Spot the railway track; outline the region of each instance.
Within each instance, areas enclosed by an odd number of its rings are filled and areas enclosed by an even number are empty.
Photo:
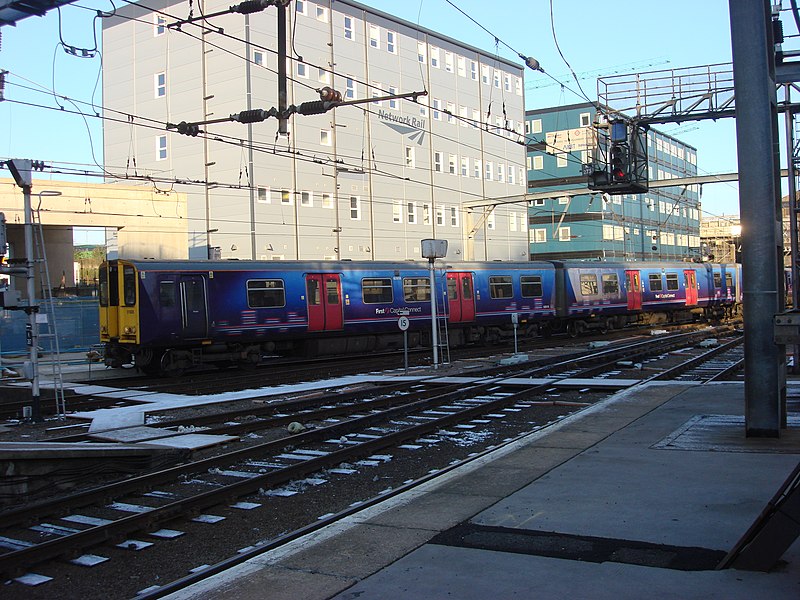
[[[239,433],[273,430],[292,418],[319,425],[305,432],[260,443],[201,460],[3,513],[2,545],[5,549],[0,568],[10,578],[48,560],[82,557],[90,563],[96,555],[84,553],[115,540],[123,549],[145,547],[154,542],[139,540],[132,535],[162,541],[179,527],[183,530],[195,522],[216,520],[208,511],[259,509],[290,492],[293,481],[313,488],[333,477],[345,480],[404,454],[419,457],[419,450],[429,451],[469,435],[473,437],[512,417],[523,417],[519,427],[525,431],[586,405],[587,389],[572,399],[555,399],[548,393],[561,378],[584,379],[619,371],[620,361],[651,360],[685,344],[694,344],[702,333],[667,336],[596,351],[550,364],[524,369],[507,369],[504,374],[486,377],[471,385],[417,385],[404,389],[385,389],[358,403],[357,398],[321,399],[316,410],[297,404],[298,413],[282,413],[262,423],[230,424],[220,427],[239,428]],[[512,374],[517,377],[548,377],[547,382],[518,389],[502,384]],[[666,368],[641,380],[665,377]],[[291,410],[284,404],[280,411]]]

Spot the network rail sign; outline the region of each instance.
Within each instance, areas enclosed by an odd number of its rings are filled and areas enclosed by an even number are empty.
[[[416,142],[421,147],[424,143],[426,120],[410,116],[402,116],[391,113],[384,110],[379,110],[377,116],[386,126]]]

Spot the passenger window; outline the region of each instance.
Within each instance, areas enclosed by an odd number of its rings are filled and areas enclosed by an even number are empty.
[[[666,273],[666,290],[679,290],[678,276],[676,273]]]
[[[581,294],[585,296],[588,295],[598,295],[598,289],[597,278],[595,274],[580,274],[580,286]]]
[[[106,308],[109,304],[108,270],[104,264],[99,270],[99,305]]]
[[[521,293],[522,297],[539,297],[543,296],[541,277],[539,276],[520,276]]]
[[[648,277],[649,281],[649,287],[650,291],[660,291],[663,289],[662,278],[660,274],[651,273]]]
[[[161,307],[172,307],[176,305],[176,286],[174,281],[163,281],[159,283],[159,302]]]
[[[733,285],[733,278],[731,273],[726,273],[725,275],[725,279],[726,285],[728,289],[732,289]]]
[[[714,272],[713,277],[714,287],[718,289],[722,287],[721,284],[721,274],[718,272]]]
[[[470,300],[473,298],[472,285],[472,281],[471,277],[466,276],[462,278],[462,298],[465,300]]]
[[[430,286],[428,278],[403,278],[403,286],[404,302],[430,302]]]
[[[365,304],[386,303],[391,303],[393,299],[392,281],[388,278],[382,279],[366,279],[362,280],[362,296]]]
[[[248,304],[250,308],[279,308],[285,306],[285,295],[284,282],[281,280],[249,280],[247,283]],[[311,280],[307,281],[310,285]],[[320,294],[317,293],[317,299]]]
[[[307,304],[310,305],[316,306],[321,304],[321,298],[319,281],[315,279],[307,279]]]
[[[490,296],[495,299],[504,299],[513,297],[512,276],[494,276],[489,278]]]
[[[602,284],[603,294],[617,294],[619,291],[619,284],[618,275],[614,273],[610,274],[602,274]]]
[[[123,269],[123,290],[124,306],[134,306],[136,303],[136,274],[135,269],[131,266],[125,266]]]

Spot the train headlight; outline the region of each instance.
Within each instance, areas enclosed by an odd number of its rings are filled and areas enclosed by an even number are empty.
[[[102,325],[100,329],[101,334],[106,334],[108,333],[108,329],[107,326],[103,325]]]
[[[127,326],[123,328],[123,333],[127,335],[135,335],[136,333],[136,327],[134,326]]]

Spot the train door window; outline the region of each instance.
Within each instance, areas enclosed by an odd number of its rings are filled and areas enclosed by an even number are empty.
[[[513,297],[512,276],[491,276],[489,279],[490,294],[491,298],[498,299],[510,298]]]
[[[657,273],[651,273],[648,277],[649,283],[649,287],[650,291],[662,291],[663,287],[661,274]]]
[[[676,273],[666,273],[666,290],[679,290],[678,274]]]
[[[135,269],[131,266],[125,266],[123,269],[123,290],[124,306],[134,306],[136,303],[136,274]]]
[[[99,270],[98,276],[99,280],[99,302],[100,306],[105,307],[109,306],[109,297],[108,274],[107,267],[106,269],[104,264]]]
[[[541,276],[520,276],[521,293],[522,297],[542,297],[543,293]]]
[[[721,273],[717,272],[713,272],[713,278],[714,286],[717,290],[718,289],[722,287],[721,282]]]
[[[452,278],[448,277],[447,282],[447,290],[448,296],[450,301],[456,301],[459,297],[457,284],[457,280],[454,275]]]
[[[421,278],[403,278],[403,286],[404,302],[430,302],[430,288],[429,279],[420,277]]]
[[[279,308],[285,306],[285,292],[283,280],[275,279],[277,280],[247,280],[247,286],[248,306],[251,308]],[[317,286],[316,296],[319,301],[318,283],[314,282]]]
[[[472,284],[472,278],[469,274],[465,274],[462,278],[462,299],[466,301],[473,299]]]
[[[602,274],[602,288],[603,294],[619,294],[619,281],[618,276],[615,272],[610,274]]]
[[[161,281],[159,284],[159,303],[161,307],[166,308],[175,306],[176,302],[176,281]]]
[[[727,289],[730,290],[733,288],[733,278],[732,273],[726,273],[725,276],[725,281]]]
[[[312,279],[308,278],[307,281],[307,304],[316,306],[321,304],[320,282],[316,279]]]
[[[588,295],[598,295],[598,287],[597,278],[595,274],[580,274],[580,286],[581,294],[585,296]]]
[[[365,304],[384,303],[391,303],[393,300],[392,279],[388,278],[371,278],[362,280],[362,296]]]
[[[339,285],[338,279],[329,279],[325,281],[326,295],[326,301],[327,305],[336,305],[340,304]]]

